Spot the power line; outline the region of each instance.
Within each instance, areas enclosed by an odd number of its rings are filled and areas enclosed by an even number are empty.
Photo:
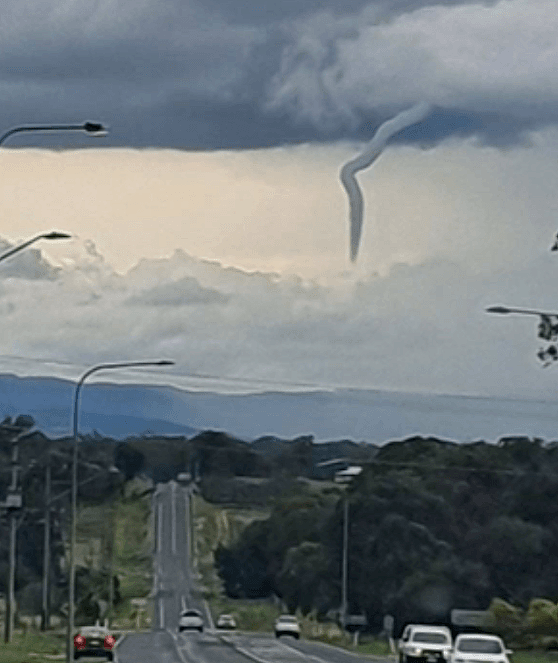
[[[535,475],[539,475],[547,477],[554,477],[558,478],[558,473],[554,472],[548,472],[537,470],[522,470],[472,467],[452,465],[433,465],[408,461],[383,461],[373,460],[363,461],[353,460],[355,465],[369,466],[380,465],[394,467],[408,467],[427,470],[454,471],[452,470],[474,473],[485,473],[504,474],[518,476]],[[460,448],[468,443],[460,443]]]

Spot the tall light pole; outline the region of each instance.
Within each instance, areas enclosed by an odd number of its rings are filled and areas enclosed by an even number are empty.
[[[558,361],[558,345],[555,344],[558,339],[558,312],[550,312],[533,309],[527,309],[512,307],[508,307],[500,305],[487,307],[485,312],[496,314],[506,315],[507,314],[515,314],[536,316],[540,318],[538,329],[538,337],[550,343],[546,348],[539,349],[537,356],[545,367],[549,365],[554,361]]]
[[[9,492],[14,506],[9,508],[10,532],[9,559],[8,584],[8,593],[4,639],[6,643],[11,641],[13,629],[15,606],[15,576],[17,533],[16,513],[21,507],[21,496],[19,492],[17,469],[18,447],[18,436],[13,441],[12,454],[12,484]],[[42,233],[8,250],[0,255],[0,261],[4,261],[16,253],[21,251],[40,240],[52,240],[67,239],[71,237],[68,233],[53,231],[48,233]],[[0,139],[0,144],[3,139],[6,135]]]
[[[15,604],[15,578],[17,531],[17,515],[21,508],[22,502],[19,481],[19,439],[26,430],[25,426],[5,424],[1,428],[10,434],[12,450],[11,455],[11,481],[8,491],[6,501],[3,506],[7,509],[10,526],[8,575],[4,632],[4,641],[8,644],[11,640],[14,628]]]
[[[14,464],[12,475],[12,483],[8,497],[7,504],[12,500],[12,507],[8,506],[10,519],[10,555],[7,609],[5,629],[5,642],[10,642],[13,629],[13,623],[15,608],[15,573],[17,533],[16,512],[21,506],[21,496],[18,492],[17,477],[17,464]],[[23,125],[12,128],[0,135],[0,145],[14,134],[28,132],[56,132],[79,131],[92,135],[105,135],[108,130],[99,122],[85,122],[81,124],[31,125]],[[54,240],[71,238],[69,234],[57,231],[42,233],[8,250],[0,256],[0,261],[6,260],[14,254],[23,250],[39,240]],[[12,456],[17,459],[18,447],[16,439],[13,445]]]
[[[343,495],[343,530],[342,553],[342,588],[341,611],[341,622],[343,630],[345,630],[347,622],[348,602],[348,552],[349,530],[349,502],[347,494]]]
[[[41,132],[62,132],[75,131],[84,132],[93,136],[103,136],[107,134],[108,130],[105,126],[98,122],[85,122],[81,124],[64,124],[42,125],[23,125],[11,128],[0,136],[0,145],[7,139],[16,133]]]
[[[528,309],[509,307],[504,306],[500,305],[496,305],[485,308],[486,312],[498,314],[519,314],[541,316],[546,316],[550,317],[558,315],[558,313],[554,312],[546,312],[538,310],[532,309]]]
[[[135,361],[98,364],[88,369],[79,379],[75,388],[73,412],[73,449],[71,487],[71,513],[70,536],[70,558],[69,591],[67,630],[67,649],[66,653],[68,663],[73,662],[73,636],[75,616],[75,584],[76,568],[75,557],[76,537],[78,470],[78,440],[79,430],[78,426],[79,404],[79,398],[82,386],[88,377],[99,371],[149,366],[165,366],[174,365],[174,361],[166,360],[157,361]]]
[[[63,232],[54,231],[47,233],[42,233],[8,250],[4,253],[0,255],[0,262],[10,257],[14,254],[23,250],[39,240],[52,240],[67,239],[72,238],[70,234]]]

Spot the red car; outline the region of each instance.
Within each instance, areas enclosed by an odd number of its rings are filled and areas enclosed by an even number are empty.
[[[105,626],[85,626],[80,629],[79,633],[74,636],[74,658],[76,660],[82,656],[104,656],[111,661],[113,660],[113,649],[116,643],[116,639]]]

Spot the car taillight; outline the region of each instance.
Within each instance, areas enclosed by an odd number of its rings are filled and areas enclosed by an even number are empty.
[[[104,647],[107,648],[111,649],[114,645],[116,641],[114,637],[111,635],[109,635],[105,637],[104,642]]]
[[[74,645],[77,649],[81,649],[85,648],[86,642],[86,638],[79,634],[74,637]]]

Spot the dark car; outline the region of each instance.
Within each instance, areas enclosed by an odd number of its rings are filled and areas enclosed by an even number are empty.
[[[79,632],[74,637],[74,659],[78,659],[82,656],[103,656],[112,661],[113,659],[113,649],[116,643],[116,639],[105,626],[85,626],[80,628]]]

